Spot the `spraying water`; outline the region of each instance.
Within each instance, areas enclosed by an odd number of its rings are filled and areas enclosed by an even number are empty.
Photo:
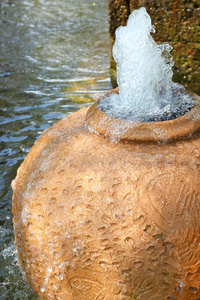
[[[116,31],[116,38],[113,49],[113,55],[117,65],[117,81],[119,88],[119,95],[110,94],[105,101],[100,101],[100,109],[112,116],[120,119],[124,119],[134,121],[160,121],[168,119],[172,119],[184,114],[195,105],[194,100],[184,92],[184,88],[177,84],[173,83],[172,78],[173,74],[172,69],[173,64],[173,59],[170,53],[172,47],[167,42],[157,46],[150,33],[156,32],[151,23],[151,19],[143,6],[142,8],[133,11],[128,20],[127,26],[120,26]]]

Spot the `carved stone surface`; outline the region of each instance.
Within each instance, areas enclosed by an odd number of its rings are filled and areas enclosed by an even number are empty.
[[[19,261],[29,283],[41,299],[92,300],[113,300],[130,299],[153,300],[200,300],[200,132],[198,131],[191,137],[164,143],[123,140],[113,143],[101,134],[89,133],[85,120],[88,109],[85,108],[65,118],[45,131],[35,144],[19,169],[15,180],[12,185],[14,190],[13,201],[13,217]],[[171,121],[165,121],[166,126]]]

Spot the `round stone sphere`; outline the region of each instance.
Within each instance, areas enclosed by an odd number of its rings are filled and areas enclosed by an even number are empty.
[[[199,100],[196,96],[198,105],[184,116],[174,120],[162,122],[134,124],[109,117],[99,110],[97,103],[65,118],[45,131],[37,141],[18,170],[16,178],[12,185],[14,191],[13,200],[13,219],[19,262],[28,282],[40,299],[79,300],[119,300],[123,299],[158,300],[200,300],[200,130],[200,117]]]

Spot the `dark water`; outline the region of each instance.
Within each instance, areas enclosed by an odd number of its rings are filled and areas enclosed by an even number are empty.
[[[110,48],[108,31],[107,0],[98,0],[94,1],[86,0],[0,0],[0,39],[1,43],[0,50],[0,300],[7,299],[37,299],[24,280],[17,262],[12,224],[12,193],[10,184],[16,175],[16,171],[31,147],[42,131],[64,117],[91,103],[91,94],[98,92],[103,92],[111,88],[109,73],[109,62]]]

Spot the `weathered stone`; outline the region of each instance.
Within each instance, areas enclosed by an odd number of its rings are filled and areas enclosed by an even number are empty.
[[[156,28],[156,33],[153,34],[153,38],[158,42],[168,42],[175,48],[172,52],[175,64],[174,71],[174,81],[181,82],[187,87],[195,92],[199,93],[200,91],[199,83],[200,69],[200,14],[199,1],[195,0],[191,1],[182,0],[178,1],[166,0],[162,1],[154,0],[131,0],[126,2],[131,6],[126,11],[140,8],[142,5],[146,8],[152,20],[152,24],[154,24]],[[125,25],[125,20],[127,20],[127,15],[120,11],[118,7],[120,6],[120,1],[115,0],[112,6],[113,1],[110,1],[109,10],[109,14],[113,16],[109,18],[110,25],[111,45],[113,45],[115,36],[114,37],[114,32],[119,25],[120,19],[119,16],[121,12],[123,16],[123,21],[120,25]],[[114,82],[115,66],[113,62],[113,58],[111,58],[111,71],[112,79]],[[119,21],[115,22],[117,18]]]
[[[130,14],[130,5],[129,0],[110,0],[109,3],[109,29],[111,40],[111,47],[113,46],[115,37],[115,30],[121,25],[125,26],[127,22],[129,14]],[[111,80],[114,88],[115,86],[116,88],[116,64],[113,58],[111,52],[110,63],[110,70]]]
[[[115,30],[121,25],[126,25],[128,17],[130,13],[130,8],[129,1],[127,0],[110,0],[109,3],[109,23],[110,25],[109,30],[112,37],[114,37],[115,33]]]
[[[45,131],[35,144],[18,170],[16,179],[13,183],[13,220],[19,261],[29,283],[41,299],[82,300],[116,300],[127,299],[156,300],[194,300],[200,297],[200,130],[200,108],[199,104],[184,116],[175,120],[156,123],[144,123],[136,124],[111,118],[100,112],[96,104],[63,119]],[[86,125],[86,119],[92,131],[97,133],[91,133]],[[109,140],[115,139],[114,143]]]

